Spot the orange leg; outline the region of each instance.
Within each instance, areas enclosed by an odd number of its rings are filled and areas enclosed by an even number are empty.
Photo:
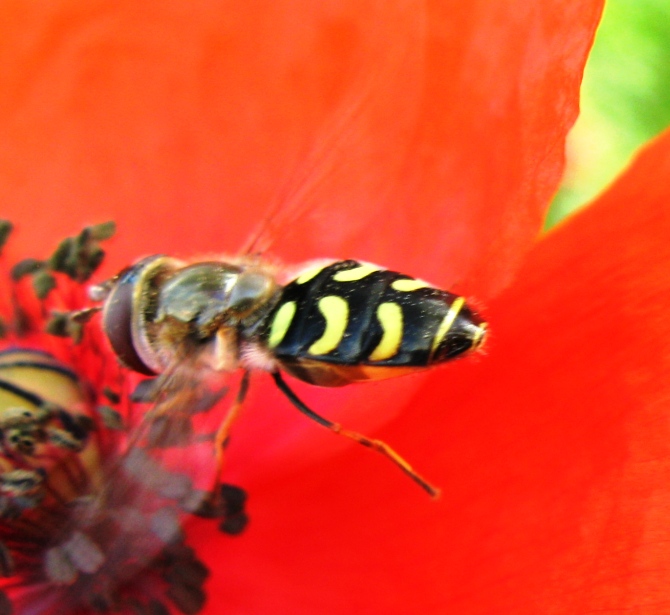
[[[232,425],[239,415],[242,408],[248,390],[250,373],[245,371],[240,382],[240,387],[233,403],[229,409],[224,419],[220,425],[216,433],[214,445],[215,447],[216,469],[214,489],[215,493],[220,484],[224,466],[224,452],[226,444]]]
[[[351,439],[382,454],[396,465],[428,493],[435,498],[439,496],[440,490],[429,483],[417,473],[413,469],[410,464],[399,455],[383,441],[371,439],[356,432],[345,430],[337,423],[332,422],[318,415],[302,402],[284,381],[279,372],[273,372],[272,375],[278,387],[298,410],[321,425],[338,434]]]

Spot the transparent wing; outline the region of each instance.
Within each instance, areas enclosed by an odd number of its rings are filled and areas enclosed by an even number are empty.
[[[268,211],[267,216],[260,222],[247,239],[241,250],[242,254],[262,254],[270,250],[281,236],[292,228],[296,221],[307,214],[315,216],[320,208],[328,206],[329,198],[318,199],[319,194],[325,191],[332,180],[345,165],[347,152],[355,151],[362,135],[353,128],[356,124],[355,120],[363,115],[367,101],[371,95],[371,83],[366,86],[355,90],[343,103],[330,122],[325,125],[301,158],[302,162],[284,181]]]
[[[142,381],[132,394],[132,401],[144,412],[135,425],[130,427],[124,463],[131,467],[140,457],[144,457],[152,468],[162,467],[164,473],[187,478],[192,488],[204,492],[212,491],[218,478],[220,453],[216,450],[218,430],[225,417],[233,395],[228,395],[233,380],[230,374],[217,374],[208,371],[198,363],[197,357],[183,357],[154,379]],[[156,472],[144,473],[141,467],[133,471],[141,481]],[[154,488],[153,482],[149,481],[149,488]]]
[[[416,7],[395,8],[379,5],[378,13],[368,16],[376,28],[365,31],[365,40],[346,72],[346,86],[332,98],[320,124],[315,125],[297,158],[298,162],[287,174],[265,216],[251,234],[242,250],[245,254],[264,253],[270,249],[281,251],[284,247],[300,259],[334,254],[344,237],[353,236],[368,228],[371,220],[378,226],[388,217],[389,195],[396,188],[393,183],[398,171],[412,154],[413,108],[418,106],[421,97],[420,84],[416,83],[416,66],[420,64],[421,46],[412,44],[423,29],[423,12]]]
[[[112,484],[122,484],[127,477],[135,484],[135,494],[120,493],[121,499],[140,510],[168,506],[179,519],[191,514],[219,520],[222,531],[233,534],[243,529],[246,518],[241,507],[244,496],[240,489],[222,483],[222,474],[230,429],[243,405],[249,382],[249,374],[215,371],[196,353],[189,353],[173,361],[172,365],[156,378],[142,381],[131,395],[135,409],[140,414],[131,420],[124,452],[108,473]]]
[[[67,588],[73,602],[89,607],[103,606],[111,611],[139,603],[150,612],[153,604],[174,605],[180,613],[198,612],[204,602],[203,584],[209,573],[185,542],[184,524],[191,515],[213,519],[223,532],[240,528],[244,493],[234,487],[220,485],[224,440],[220,428],[237,396],[231,390],[236,384],[230,374],[216,374],[203,368],[197,357],[183,357],[157,378],[143,381],[133,394],[134,414],[121,429],[121,444],[119,454],[109,457],[103,471],[102,484],[88,495],[69,504],[72,514],[45,555],[45,569],[48,581]]]

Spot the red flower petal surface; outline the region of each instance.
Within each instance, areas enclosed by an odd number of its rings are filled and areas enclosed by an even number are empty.
[[[305,0],[278,4],[266,2],[163,4],[60,2],[30,9],[14,4],[0,9],[0,61],[5,70],[0,76],[0,190],[5,216],[17,219],[25,247],[45,244],[45,253],[59,235],[74,232],[80,224],[115,217],[122,228],[108,270],[148,252],[201,253],[236,250],[255,225],[279,209],[279,217],[271,218],[275,252],[287,261],[326,256],[363,258],[488,298],[505,286],[537,232],[544,208],[561,171],[563,138],[574,117],[581,70],[600,9],[600,1],[549,2],[530,8],[522,2],[406,3],[396,7],[363,2],[314,3]],[[290,471],[288,446],[294,457],[304,453],[294,442],[304,438],[312,448],[337,438],[310,436],[318,428],[274,413],[280,398],[257,389],[246,420],[233,439],[239,453],[230,455],[230,473],[256,485],[277,479],[276,490],[266,486],[252,497],[255,531],[236,543],[216,543],[227,551],[225,565],[215,558],[216,579],[212,607],[249,612],[247,594],[266,610],[324,612],[323,604],[332,605],[332,612],[403,612],[443,598],[418,593],[409,604],[403,579],[416,583],[408,571],[346,569],[346,559],[356,560],[375,520],[381,529],[424,500],[385,463],[352,451],[345,457],[357,461],[329,484],[332,466],[292,484],[278,478]],[[416,378],[327,397],[312,393],[320,412],[336,404],[363,418],[351,427],[360,429],[402,408],[412,415],[414,408],[402,403],[422,381]],[[289,556],[316,576],[295,603],[295,561],[277,577],[277,559]],[[304,502],[304,488],[332,506],[326,510]],[[389,473],[389,482],[365,480],[368,467]],[[374,494],[385,497],[385,515],[374,518]],[[408,537],[388,535],[388,549],[401,549]],[[347,495],[360,499],[346,508],[324,497],[324,491],[341,503]],[[264,544],[266,561],[260,563],[253,548]],[[423,583],[431,588],[438,573],[427,571]],[[348,536],[331,556],[333,537]],[[413,451],[396,437],[400,450],[412,459]],[[276,531],[283,542],[261,541]],[[414,558],[413,571],[429,566]],[[346,543],[353,549],[342,558]]]
[[[56,237],[77,231],[80,225],[113,217],[122,229],[110,263],[117,267],[145,253],[174,251],[184,255],[237,250],[255,225],[276,207],[291,212],[276,219],[276,252],[285,260],[355,256],[406,270],[443,285],[460,283],[484,297],[504,285],[540,226],[542,214],[562,167],[563,138],[575,115],[581,70],[601,5],[595,0],[545,2],[531,7],[524,2],[428,2],[380,3],[357,0],[330,3],[296,0],[281,2],[147,2],[83,3],[71,0],[37,4],[5,3],[0,10],[0,194],[4,215],[20,220],[23,245],[51,245]]]
[[[667,614],[670,597],[667,544],[670,540],[670,433],[669,410],[670,323],[668,319],[670,255],[670,189],[664,178],[670,173],[670,132],[640,156],[634,166],[599,202],[549,235],[529,255],[516,282],[489,307],[494,326],[487,353],[477,364],[465,362],[432,373],[400,417],[377,435],[392,443],[444,487],[439,503],[430,502],[387,463],[353,447],[345,453],[287,477],[250,485],[253,522],[243,540],[225,545],[225,557],[211,586],[212,608],[225,603],[228,613],[264,613],[463,614],[566,614],[601,612]]]
[[[36,256],[36,244],[47,253],[58,237],[78,231],[80,225],[112,217],[119,222],[119,236],[110,246],[107,274],[149,252],[185,254],[235,251],[255,226],[280,208],[271,230],[276,254],[288,262],[317,257],[361,257],[484,298],[505,284],[538,230],[543,211],[562,167],[563,138],[575,115],[581,70],[602,3],[596,0],[546,2],[529,8],[524,2],[411,2],[394,5],[355,1],[333,3],[295,2],[193,2],[188,8],[162,3],[102,3],[56,2],[31,8],[9,4],[0,8],[0,195],[4,214],[20,225],[12,251]],[[417,381],[388,384],[371,394],[359,388],[318,402],[322,413],[334,406],[364,417],[354,425],[364,430],[389,417],[416,386]],[[300,421],[289,436],[281,414],[268,420],[256,446],[270,456],[293,451],[295,459],[303,456],[295,441],[317,448],[326,444],[306,438]],[[287,405],[267,387],[256,390],[256,400]],[[277,430],[288,436],[277,442]]]

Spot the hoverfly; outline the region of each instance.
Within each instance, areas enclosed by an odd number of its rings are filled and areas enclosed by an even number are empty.
[[[332,387],[393,377],[429,368],[476,350],[484,341],[487,323],[459,296],[432,286],[420,280],[364,262],[349,260],[309,263],[283,284],[274,268],[257,257],[188,263],[163,255],[151,255],[122,271],[108,282],[90,289],[92,299],[102,301],[102,327],[117,357],[127,367],[142,374],[158,376],[151,398],[157,403],[150,412],[148,423],[161,424],[170,434],[166,444],[176,444],[175,433],[188,428],[190,408],[196,407],[204,394],[200,386],[206,374],[226,374],[242,369],[240,391],[215,436],[218,479],[222,463],[222,452],[230,427],[245,398],[251,371],[268,371],[279,389],[299,411],[326,428],[383,454],[434,497],[439,493],[387,444],[344,428],[312,411],[289,387],[281,372],[316,386]]]

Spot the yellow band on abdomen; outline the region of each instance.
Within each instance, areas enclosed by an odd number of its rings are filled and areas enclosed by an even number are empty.
[[[432,357],[435,353],[440,344],[450,329],[465,303],[465,299],[462,297],[457,297],[451,305],[447,313],[439,326],[432,343],[430,356]]]
[[[345,282],[358,281],[376,271],[379,271],[379,267],[375,265],[365,263],[351,269],[339,271],[332,276],[332,280],[339,282]]]
[[[283,340],[296,313],[297,305],[295,301],[288,301],[281,306],[276,313],[272,322],[269,336],[268,337],[268,344],[269,348],[274,348]]]
[[[402,309],[399,304],[391,302],[380,303],[377,309],[377,316],[383,331],[382,337],[379,343],[369,356],[369,360],[374,361],[381,361],[393,357],[398,351],[402,340],[403,332],[403,318]]]
[[[408,278],[410,279],[398,279],[391,283],[391,287],[395,290],[403,292],[410,292],[422,288],[431,287],[428,283],[422,280],[414,279]]]
[[[349,310],[347,301],[341,297],[334,295],[330,295],[320,299],[318,303],[318,307],[325,319],[325,329],[321,337],[312,344],[308,350],[311,355],[324,355],[333,351],[339,344],[342,339],[348,323],[348,314]]]

